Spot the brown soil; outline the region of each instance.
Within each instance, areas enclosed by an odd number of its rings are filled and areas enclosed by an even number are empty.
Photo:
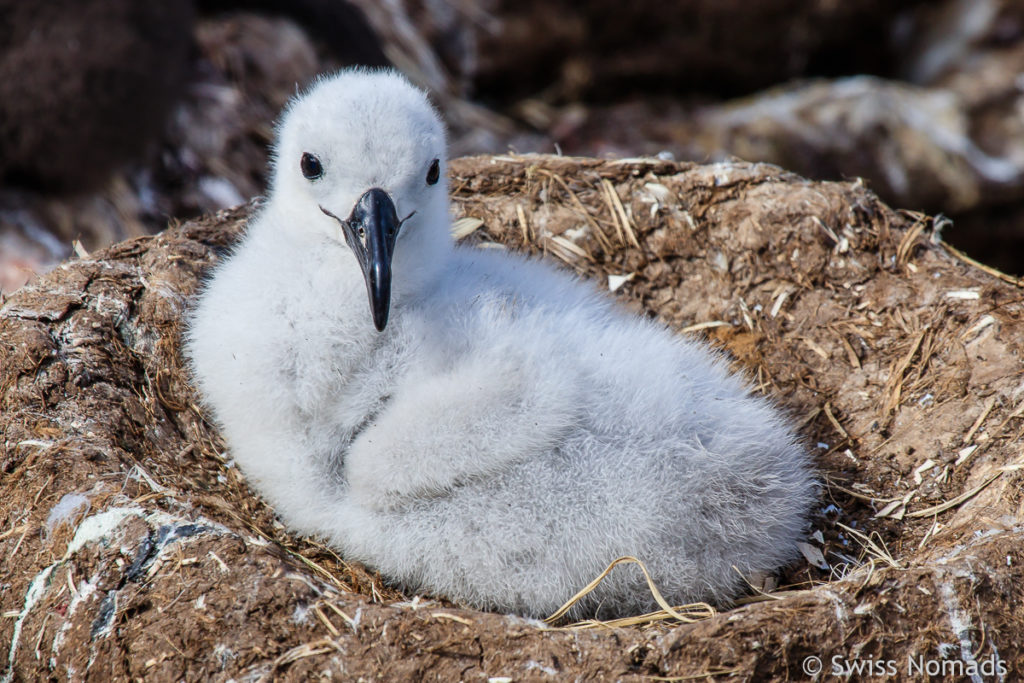
[[[615,292],[624,304],[728,349],[760,390],[774,396],[795,416],[820,465],[824,491],[807,552],[823,552],[822,567],[803,562],[782,576],[783,589],[698,623],[588,629],[544,627],[540,622],[467,610],[433,598],[401,595],[315,541],[290,535],[249,489],[200,411],[179,356],[182,317],[203,274],[238,236],[248,210],[229,211],[121,244],[61,266],[6,299],[0,308],[0,666],[19,681],[55,677],[152,680],[365,678],[370,679],[641,679],[651,676],[805,680],[804,657],[856,662],[893,660],[901,677],[911,678],[908,657],[958,680],[971,661],[981,668],[999,660],[1012,679],[1024,671],[1022,475],[1024,302],[1018,282],[977,270],[936,241],[929,217],[889,209],[859,183],[814,183],[771,166],[740,163],[700,165],[529,156],[468,158],[452,162],[456,213],[484,221],[466,241],[493,242],[553,257],[605,288],[608,274],[633,277]]]

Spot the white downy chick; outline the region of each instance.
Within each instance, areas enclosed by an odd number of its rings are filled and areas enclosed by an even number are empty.
[[[428,591],[475,607],[540,617],[549,614],[622,555],[640,558],[669,603],[727,602],[745,590],[744,576],[773,571],[795,558],[817,487],[808,457],[782,414],[728,371],[720,355],[653,322],[627,315],[605,296],[546,263],[503,252],[452,245],[447,184],[444,128],[424,94],[394,72],[355,69],[321,79],[288,106],[279,125],[270,193],[232,255],[215,269],[194,310],[186,345],[198,386],[242,471],[292,529],[326,538],[346,559],[364,562],[407,590]],[[621,566],[573,610],[576,615],[614,616],[655,609],[655,602],[638,567]]]

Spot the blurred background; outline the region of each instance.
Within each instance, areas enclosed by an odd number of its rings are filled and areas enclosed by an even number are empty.
[[[771,162],[815,179],[862,179],[894,207],[943,214],[952,220],[942,237],[975,258],[1012,274],[1024,274],[1024,0],[591,0],[45,0],[0,0],[0,289],[8,293],[74,252],[89,252],[115,241],[164,229],[169,219],[183,219],[243,202],[264,190],[268,145],[279,108],[316,74],[352,64],[392,65],[429,90],[448,121],[452,155],[507,151],[626,157],[649,155],[708,162],[732,157]]]

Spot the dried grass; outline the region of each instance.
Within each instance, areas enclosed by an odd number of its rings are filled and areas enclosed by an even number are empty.
[[[564,616],[583,598],[597,588],[616,566],[625,563],[637,564],[643,573],[650,591],[656,602],[663,609],[659,611],[637,616],[606,621],[596,620],[585,620],[562,627],[572,629],[605,628],[613,628],[644,625],[668,619],[673,619],[681,623],[690,623],[717,615],[716,610],[706,603],[701,602],[674,607],[670,606],[654,583],[645,565],[637,557],[625,556],[615,560],[597,577],[577,593],[552,614],[543,621],[548,624],[555,624]]]
[[[963,493],[948,501],[925,509],[907,513],[906,517],[916,518],[934,516],[959,506],[966,502],[975,496],[1004,474],[1004,471],[998,471],[987,478],[979,485]]]
[[[836,524],[850,534],[860,545],[870,560],[882,562],[894,569],[902,569],[901,565],[895,560],[889,551],[884,541],[878,533],[873,531],[867,534],[841,523]]]

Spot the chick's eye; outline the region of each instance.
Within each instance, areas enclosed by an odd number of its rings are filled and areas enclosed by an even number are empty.
[[[429,185],[433,185],[437,183],[439,179],[439,159],[434,159],[431,163],[426,176],[426,183]]]
[[[309,153],[303,153],[300,164],[301,170],[305,178],[309,180],[315,180],[323,175],[323,168],[321,162],[316,156]]]

